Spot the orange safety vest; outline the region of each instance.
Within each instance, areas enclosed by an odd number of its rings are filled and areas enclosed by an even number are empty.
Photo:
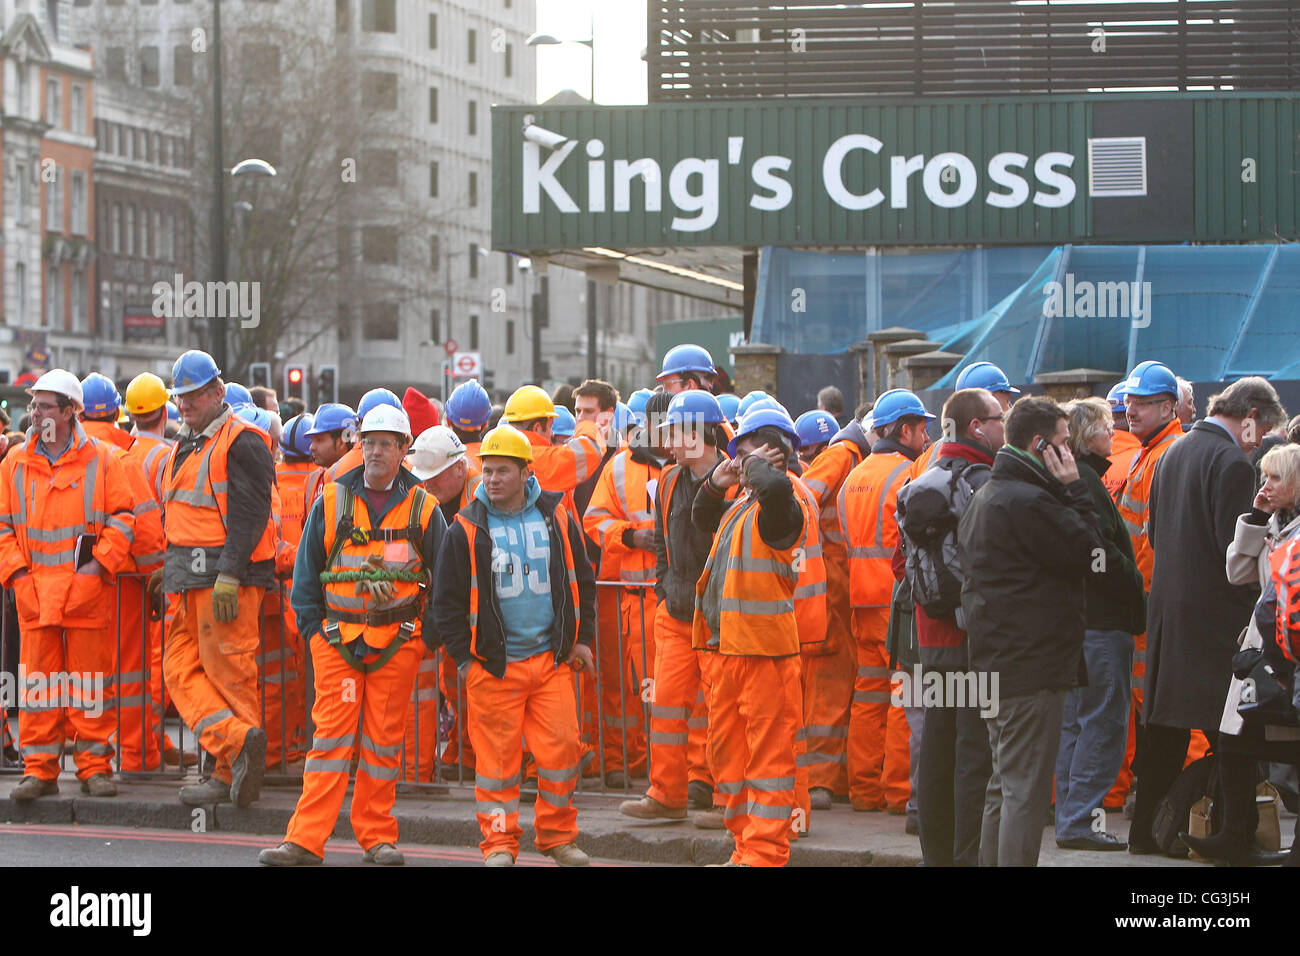
[[[356,467],[364,465],[364,460],[359,443],[349,448],[335,463],[325,468],[318,468],[312,472],[306,484],[305,499],[305,506],[308,510],[326,485],[334,481],[343,474]]]
[[[1114,433],[1112,441],[1112,452],[1108,459],[1110,466],[1102,477],[1103,485],[1112,498],[1117,501],[1134,461],[1143,448],[1141,440],[1130,432],[1117,429]]]
[[[891,562],[898,535],[895,513],[897,492],[908,478],[913,460],[898,452],[881,452],[870,455],[850,472],[838,494],[839,520],[847,549],[850,574],[850,601],[852,607],[890,607],[895,582]]]
[[[94,439],[108,443],[120,449],[126,450],[130,448],[134,440],[132,436],[120,428],[116,423],[92,419],[90,420],[82,420],[81,424],[87,435]]]
[[[654,514],[649,485],[660,478],[662,469],[633,459],[629,450],[625,449],[614,456],[602,471],[582,520],[587,534],[601,549],[600,579],[630,582],[651,582],[655,580],[656,560],[653,550],[626,547],[621,539],[624,530],[653,529]]]
[[[663,469],[660,475],[659,483],[656,493],[656,506],[665,523],[671,513],[672,499],[676,484],[684,466],[679,464],[671,464]],[[665,525],[664,542],[667,564],[672,567],[670,536]],[[738,488],[735,484],[726,489],[724,500],[734,501],[738,494]]]
[[[746,496],[738,498],[723,517],[696,588],[696,605],[692,629],[692,646],[697,649],[715,648],[723,654],[777,657],[799,654],[800,634],[795,611],[795,595],[799,582],[797,550],[804,545],[803,535],[788,548],[779,551],[764,542],[756,524],[760,509],[757,499]],[[796,494],[807,527],[811,519],[802,496]],[[707,606],[717,607],[717,627],[703,608]]]
[[[281,501],[281,537],[291,548],[297,548],[301,538],[306,515],[306,484],[315,467],[310,461],[302,462],[280,462],[276,467],[276,481]]]
[[[222,548],[227,538],[228,451],[233,441],[246,430],[258,436],[270,449],[271,441],[268,435],[227,410],[225,420],[214,435],[201,447],[192,451],[178,469],[174,465],[178,446],[173,447],[167,463],[163,497],[165,533],[168,546]],[[275,558],[276,530],[274,510],[249,559],[250,563]]]
[[[801,480],[817,496],[819,505],[819,521],[821,537],[828,555],[841,561],[845,560],[845,543],[839,520],[838,495],[848,475],[864,458],[855,442],[842,440],[827,447],[804,472]]]
[[[913,463],[909,471],[909,480],[913,480],[928,469],[934,461],[938,458],[940,446],[944,443],[945,439],[941,437],[933,441],[929,445]]]
[[[480,608],[479,568],[477,563],[476,540],[478,526],[468,519],[462,510],[456,517],[466,533],[470,566],[469,612],[468,619],[471,634],[470,654],[485,664],[487,659],[478,651],[478,624]],[[575,560],[571,545],[569,531],[570,523],[574,521],[562,505],[555,510],[554,530],[562,543],[567,582],[574,611],[574,630],[572,641],[576,645],[581,607]],[[557,582],[551,582],[553,588]]]
[[[465,442],[464,444],[466,451],[466,459],[470,466],[471,471],[477,473],[481,473],[482,467],[479,452],[481,445],[481,441]]]
[[[135,518],[134,538],[130,566],[122,569],[127,572],[150,571],[162,565],[165,555],[165,539],[162,523],[162,513],[159,500],[155,496],[155,486],[148,469],[152,464],[159,474],[171,448],[160,443],[136,440],[127,450],[118,449],[114,453],[124,464],[129,481]]]
[[[324,546],[327,555],[324,574],[347,574],[370,566],[407,575],[412,580],[391,580],[397,594],[389,601],[376,601],[365,589],[358,593],[356,580],[323,581],[326,604],[326,634],[331,643],[336,628],[340,644],[350,644],[364,635],[366,645],[376,650],[387,649],[399,632],[405,630],[407,639],[419,636],[423,604],[422,595],[432,571],[423,560],[422,543],[436,506],[434,498],[417,486],[386,513],[377,528],[373,525],[364,497],[333,481],[323,491]]]
[[[1148,542],[1145,528],[1150,491],[1158,460],[1183,434],[1180,421],[1176,417],[1144,443],[1140,453],[1131,465],[1117,503],[1120,515],[1132,541],[1137,565],[1143,577],[1145,589],[1150,592],[1154,554]]]
[[[794,597],[796,618],[801,646],[824,642],[828,637],[827,572],[818,522],[811,519],[819,513],[817,498],[804,482],[792,473],[787,473],[795,490],[804,502],[805,528],[801,555],[797,552],[796,569],[799,575]]]
[[[127,455],[139,461],[145,472],[148,482],[157,502],[162,503],[165,468],[174,441],[151,434],[138,433],[134,436],[134,442]]]
[[[574,437],[560,445],[550,445],[550,440],[531,430],[522,432],[533,447],[534,462],[531,466],[543,491],[570,492],[595,472],[600,466],[606,450],[594,422],[584,421],[577,424]],[[572,502],[567,500],[567,505],[572,509]]]
[[[1300,643],[1300,549],[1296,546],[1300,539],[1292,538],[1285,546],[1274,549],[1268,556],[1277,604],[1275,616],[1275,639],[1284,656],[1294,663],[1296,659],[1296,650]]]

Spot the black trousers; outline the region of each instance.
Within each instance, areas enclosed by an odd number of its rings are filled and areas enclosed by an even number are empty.
[[[987,726],[976,707],[937,707],[926,709],[917,779],[917,804],[921,846],[925,866],[977,866],[986,789],[992,772],[992,763]]]
[[[1257,765],[1260,760],[1290,764],[1294,766],[1300,765],[1300,741],[1270,741],[1265,739],[1262,728],[1247,726],[1241,735],[1220,734],[1217,751],[1224,808],[1222,833],[1228,838],[1247,848],[1253,845],[1253,838],[1259,822],[1256,798]]]
[[[1191,729],[1147,724],[1144,732],[1141,771],[1138,781],[1133,823],[1130,832],[1130,842],[1140,846],[1154,844],[1151,828],[1158,807],[1183,769],[1190,740]],[[1217,752],[1217,729],[1201,728],[1213,750]]]

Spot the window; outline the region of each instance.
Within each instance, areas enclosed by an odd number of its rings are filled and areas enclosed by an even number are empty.
[[[63,125],[61,101],[61,79],[51,78],[46,81],[46,122],[57,128]]]
[[[136,228],[135,208],[132,204],[126,207],[125,230],[125,244],[124,253],[129,256],[135,255]]]
[[[193,52],[189,44],[177,44],[173,50],[173,81],[176,86],[185,87],[191,86],[193,82]]]
[[[115,203],[112,208],[111,227],[110,232],[111,248],[114,254],[120,254],[123,248],[122,227],[122,208],[120,203]]]
[[[70,298],[72,317],[72,327],[74,331],[84,331],[86,327],[86,276],[84,270],[80,268],[74,268],[71,277],[71,294]]]
[[[395,150],[373,149],[362,152],[362,172],[361,181],[369,186],[394,187],[398,186],[397,161],[397,154]]]
[[[71,215],[71,232],[76,235],[86,235],[87,229],[86,202],[86,175],[84,171],[77,171],[72,174],[70,211]]]
[[[506,353],[513,356],[515,349],[515,322],[512,320],[507,320],[506,325]]]
[[[148,132],[144,130],[137,130],[137,157],[146,162],[152,162],[151,143]]]
[[[472,279],[477,279],[479,274],[479,257],[478,253],[479,249],[477,243],[471,243],[469,251],[469,277]]]
[[[53,328],[62,328],[62,299],[59,267],[52,265],[47,268],[46,287],[46,326]]]
[[[27,176],[27,164],[19,162],[15,167],[14,201],[15,205],[14,212],[15,220],[18,225],[24,224],[26,220],[27,200],[26,196]]]
[[[441,330],[441,317],[439,308],[433,308],[430,314],[430,338],[432,342],[437,343],[442,341]]]
[[[397,231],[394,227],[380,226],[368,226],[362,228],[362,254],[364,262],[372,264],[397,264]]]
[[[438,184],[439,186],[439,165],[437,161],[431,161],[429,171],[429,194],[431,198],[436,198],[439,193]]]
[[[336,0],[336,31],[339,33],[345,33],[349,32],[350,24],[350,17],[349,0]]]
[[[159,135],[159,144],[158,161],[160,165],[167,166],[171,166],[173,161],[171,148],[172,144],[172,138],[168,136]]]
[[[140,82],[143,87],[157,87],[159,83],[159,48],[155,46],[145,46],[140,49]]]
[[[398,108],[397,85],[397,73],[368,71],[362,74],[362,106],[373,111],[394,111]]]
[[[469,206],[474,207],[478,205],[478,176],[476,171],[470,171],[468,174],[468,186]]]
[[[438,121],[438,89],[435,87],[430,87],[428,93],[428,122],[435,125]]]
[[[129,159],[135,159],[135,139],[134,128],[123,126],[121,131],[122,155]]]
[[[479,316],[476,314],[471,314],[469,318],[470,333],[469,338],[469,350],[472,351],[478,350],[479,346]]]
[[[430,13],[428,16],[428,43],[429,49],[436,49],[438,36],[438,22],[436,13]]]
[[[122,150],[119,124],[113,123],[107,123],[106,126],[109,136],[107,151],[111,153],[120,155]]]
[[[54,168],[54,181],[45,183],[46,218],[45,229],[52,232],[63,232],[62,205],[62,179],[57,164]]]
[[[442,259],[440,238],[437,234],[431,237],[431,271],[435,273],[439,271]]]
[[[477,135],[477,102],[474,100],[468,100],[468,135]]]
[[[20,262],[15,265],[15,292],[17,296],[16,310],[17,320],[20,326],[25,324],[27,292],[26,285],[26,265]]]
[[[162,236],[162,257],[166,260],[170,261],[175,259],[175,213],[168,213],[164,220],[161,232]]]
[[[362,7],[362,30],[367,32],[396,33],[396,0],[363,0]]]
[[[505,77],[510,78],[513,74],[513,48],[512,44],[506,43],[504,53],[504,63]]]
[[[141,258],[150,258],[150,217],[148,209],[141,209],[139,220],[140,235],[139,252]]]
[[[365,313],[363,335],[367,340],[398,340],[400,333],[399,312],[397,302],[380,302],[378,303],[367,303],[364,308]]]
[[[85,134],[86,127],[85,89],[83,85],[75,84],[71,86],[70,117],[70,127],[73,133]]]
[[[46,16],[45,19],[46,28],[49,32],[50,38],[57,42],[60,38],[58,10],[59,12],[59,0],[46,0],[45,5]]]
[[[477,63],[477,31],[472,28],[468,30],[468,40],[467,61],[470,65]]]
[[[125,82],[126,76],[125,49],[121,47],[108,47],[106,54],[106,72],[108,79]]]
[[[151,152],[151,161],[156,164],[163,165],[162,150],[162,135],[155,131],[151,136],[152,147]]]

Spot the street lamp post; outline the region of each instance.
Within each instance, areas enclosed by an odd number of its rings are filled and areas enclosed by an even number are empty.
[[[221,0],[213,0],[213,34],[212,51],[214,67],[213,88],[213,161],[212,166],[214,197],[212,216],[213,278],[215,282],[224,284],[226,277],[224,172],[223,163],[222,49],[220,38],[220,18]],[[227,372],[227,329],[225,316],[210,316],[213,343],[212,354],[217,367]]]

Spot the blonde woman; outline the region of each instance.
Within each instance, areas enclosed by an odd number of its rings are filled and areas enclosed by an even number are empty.
[[[1105,550],[1086,582],[1086,624],[1084,654],[1088,684],[1067,692],[1056,771],[1056,803],[1055,822],[1057,843],[1062,849],[1124,850],[1127,844],[1104,831],[1093,831],[1094,814],[1113,784],[1123,762],[1127,737],[1134,634],[1144,630],[1145,598],[1130,539],[1115,504],[1101,480],[1108,468],[1114,427],[1112,411],[1106,399],[1095,397],[1069,402],[1063,406],[1068,416],[1070,449],[1092,497]]]

